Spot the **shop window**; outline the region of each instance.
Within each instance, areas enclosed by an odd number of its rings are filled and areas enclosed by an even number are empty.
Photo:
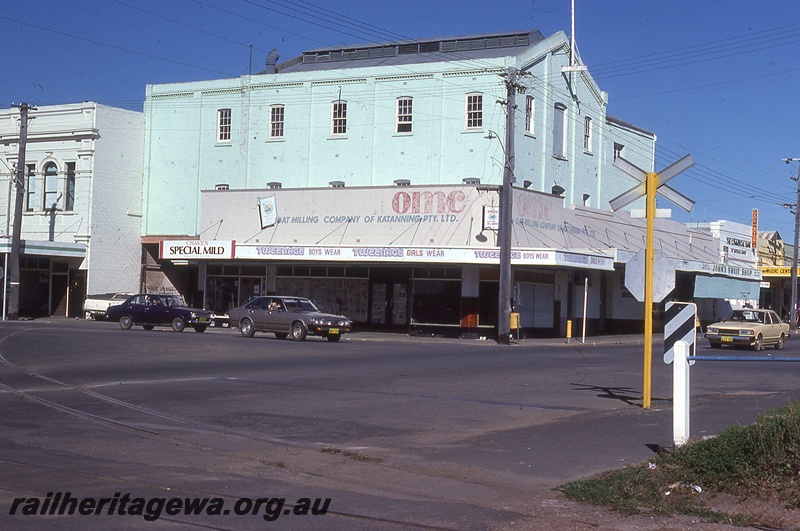
[[[436,280],[414,279],[412,286],[412,298],[411,319],[413,323],[436,324],[460,324],[461,292],[461,282],[454,280]]]

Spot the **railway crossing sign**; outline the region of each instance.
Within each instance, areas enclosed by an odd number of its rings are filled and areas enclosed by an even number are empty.
[[[646,172],[621,157],[616,158],[613,164],[639,181],[637,185],[610,201],[611,209],[615,211],[642,197],[646,197],[646,241],[644,267],[644,356],[643,409],[650,409],[651,389],[652,341],[653,320],[652,316],[655,251],[654,253],[654,230],[656,211],[656,194],[660,194],[685,210],[690,211],[695,202],[664,184],[695,164],[690,154],[686,156],[664,169],[661,173]]]
[[[694,205],[694,201],[666,185],[666,182],[694,165],[694,161],[691,155],[687,155],[658,173],[657,193],[687,211],[691,211]],[[610,201],[611,210],[615,211],[646,195],[646,177],[648,173],[621,157],[616,157],[614,165],[629,175],[640,181],[637,185]]]

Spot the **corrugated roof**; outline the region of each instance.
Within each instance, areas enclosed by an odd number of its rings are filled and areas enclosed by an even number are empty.
[[[527,30],[519,32],[509,32],[411,40],[313,49],[305,52],[300,56],[278,66],[278,72],[294,72],[361,67],[414,64],[458,60],[475,60],[502,57],[515,54],[509,49],[526,47],[545,39],[539,30]]]

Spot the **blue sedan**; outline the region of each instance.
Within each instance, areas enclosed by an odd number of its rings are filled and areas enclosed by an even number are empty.
[[[212,313],[202,309],[187,307],[180,297],[175,295],[159,294],[137,294],[129,298],[122,304],[110,306],[106,311],[107,319],[119,321],[120,328],[127,330],[136,325],[140,325],[146,330],[151,330],[156,326],[170,326],[175,332],[182,332],[187,326],[191,326],[196,332],[203,333],[212,321]]]

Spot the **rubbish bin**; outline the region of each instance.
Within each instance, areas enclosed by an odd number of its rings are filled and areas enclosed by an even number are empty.
[[[518,313],[511,313],[510,316],[510,329],[514,330],[515,329],[519,329],[520,321],[520,314]]]

